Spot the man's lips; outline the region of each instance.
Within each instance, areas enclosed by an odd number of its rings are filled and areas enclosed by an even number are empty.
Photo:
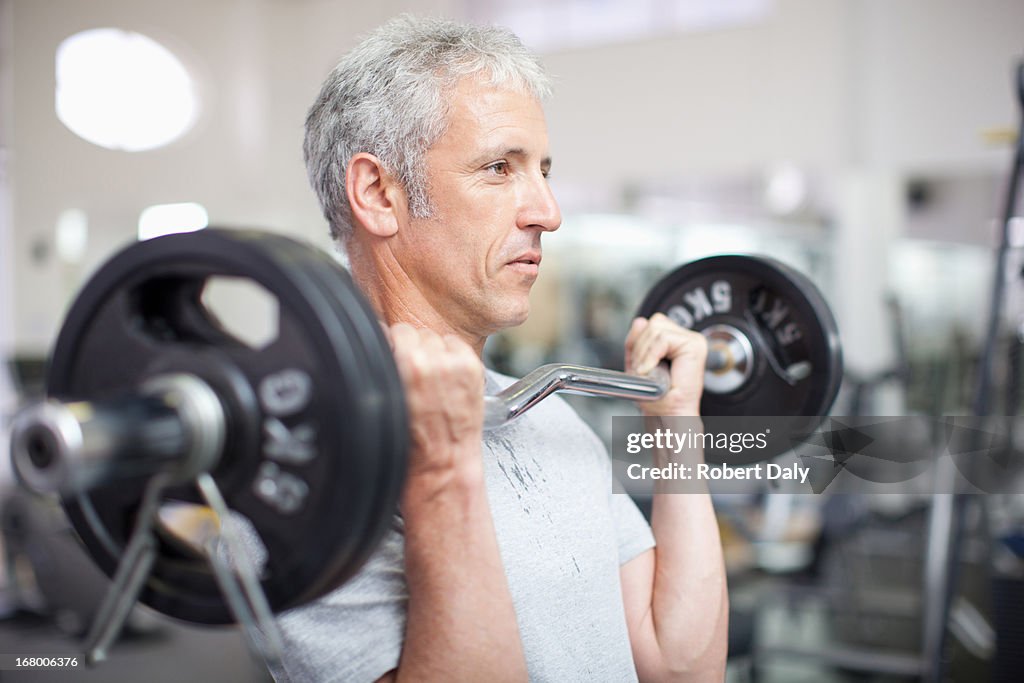
[[[505,265],[522,276],[534,279],[539,273],[539,266],[542,258],[540,252],[528,252],[519,256]]]
[[[522,264],[525,265],[539,266],[542,258],[541,252],[527,252],[510,261],[508,265]]]

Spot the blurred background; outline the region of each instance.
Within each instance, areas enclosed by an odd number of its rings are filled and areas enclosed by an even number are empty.
[[[492,367],[517,376],[550,359],[621,369],[624,333],[646,289],[673,266],[713,253],[750,252],[772,255],[806,273],[823,290],[839,322],[847,368],[835,415],[969,414],[985,330],[1013,143],[1020,117],[1012,74],[1024,51],[1024,4],[1018,0],[389,0],[363,4],[326,0],[0,0],[0,467],[5,563],[0,573],[0,652],[70,652],[91,608],[77,599],[103,583],[79,551],[59,512],[12,492],[6,433],[11,413],[40,391],[46,359],[70,300],[97,266],[130,241],[211,225],[265,228],[297,236],[334,251],[302,163],[303,120],[324,76],[361,35],[402,11],[507,25],[539,52],[557,87],[546,107],[554,164],[551,182],[565,217],[561,230],[545,237],[545,256],[528,323],[491,339],[486,352]],[[717,497],[733,595],[730,679],[788,681],[913,680],[929,656],[926,570],[934,500],[913,492],[875,497],[791,495],[782,490],[766,497]],[[943,619],[945,674],[951,680],[1002,680],[1024,650],[1024,566],[1016,552],[1024,511],[1019,496],[991,496],[966,514],[967,542],[957,544],[955,595]],[[134,676],[249,681],[260,675],[236,632],[187,628],[140,609],[134,631],[114,651],[107,669],[73,674],[76,679],[135,680]],[[997,411],[1014,413],[1020,366],[1011,362],[1024,310],[1020,273],[1024,223],[1016,218],[996,373]],[[629,405],[573,400],[601,437],[610,438],[611,414],[629,414]],[[244,304],[223,309],[240,327],[261,325]]]

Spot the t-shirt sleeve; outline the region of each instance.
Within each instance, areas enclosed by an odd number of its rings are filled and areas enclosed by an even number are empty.
[[[655,545],[653,533],[645,517],[629,494],[624,492],[623,487],[615,477],[612,462],[605,445],[597,435],[590,430],[591,440],[595,454],[600,464],[601,475],[608,492],[608,502],[616,535],[620,566],[628,562]]]
[[[397,519],[395,524],[358,574],[339,588],[315,601],[288,611],[277,617],[284,642],[282,662],[285,672],[272,671],[276,678],[291,681],[334,681],[371,682],[397,667],[403,646],[408,592],[404,572],[404,542],[399,523]]]
[[[619,563],[622,566],[645,551],[655,546],[655,540],[650,526],[634,501],[626,492],[611,492],[610,497],[611,501],[610,505],[618,539]],[[616,484],[615,489],[622,490]]]

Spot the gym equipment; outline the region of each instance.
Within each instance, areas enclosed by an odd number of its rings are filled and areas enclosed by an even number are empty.
[[[958,572],[968,507],[975,504],[983,518],[987,510],[971,495],[958,493],[953,495],[934,495],[928,531],[929,544],[926,556],[925,612],[924,616],[922,681],[929,683],[945,680],[947,672],[947,633],[959,577]],[[1011,225],[1017,211],[1018,199],[1024,173],[1024,60],[1015,64],[1012,87],[1019,111],[1019,121],[1013,160],[1009,171],[988,311],[988,315],[971,412],[977,417],[987,417],[993,414],[993,387],[999,331],[1003,322],[1003,309],[1006,301],[1007,263],[1012,248]],[[940,461],[937,486],[949,486],[954,478],[952,462]],[[1016,414],[1016,376],[1008,384],[1007,415]],[[970,460],[957,462],[957,468],[970,480],[974,469]],[[1008,366],[1018,370],[1011,355]],[[1019,353],[1019,349],[1011,349],[1010,354]]]
[[[47,382],[48,400],[21,413],[12,427],[12,457],[17,473],[32,489],[61,492],[68,516],[91,556],[115,580],[89,638],[89,660],[100,659],[136,598],[164,614],[201,624],[239,621],[270,660],[279,648],[270,614],[317,598],[341,584],[363,564],[390,523],[403,482],[408,421],[400,380],[378,320],[346,272],[323,252],[287,237],[254,231],[210,229],[141,242],[125,249],[99,270],[73,303],[53,352]],[[641,316],[660,311],[709,337],[708,387],[702,408],[709,415],[824,415],[839,389],[840,351],[835,323],[819,291],[805,277],[769,259],[732,256],[707,259],[681,267],[658,284],[641,307]],[[662,397],[669,385],[664,369],[646,378],[603,369],[559,364],[541,367],[485,403],[487,429],[501,427],[555,390],[646,400]],[[255,345],[229,332],[203,302],[204,287],[215,278],[240,278],[257,284],[279,302],[279,328],[271,340]],[[261,558],[245,541],[246,531],[263,543]]]
[[[268,613],[306,602],[330,590],[359,568],[387,527],[403,480],[407,418],[400,383],[381,329],[345,272],[323,253],[289,239],[261,233],[234,231],[139,243],[121,252],[93,277],[70,309],[52,356],[47,387],[50,400],[18,418],[12,432],[12,454],[19,476],[38,489],[62,488],[65,510],[89,553],[107,574],[119,573],[110,594],[139,592],[142,602],[172,617],[203,623],[229,623],[239,610],[223,597],[233,572],[210,571],[210,562],[222,557],[184,544],[155,518],[161,502],[206,503],[215,495],[255,529],[267,553],[254,581],[230,588]],[[253,348],[225,332],[200,301],[204,282],[213,276],[245,277],[273,293],[281,306],[277,338],[264,348]],[[127,599],[100,615],[113,624]],[[107,638],[98,628],[89,641],[95,645]],[[244,547],[229,554],[244,558]]]
[[[708,338],[709,350],[725,360],[722,364],[709,365],[701,406],[701,415],[826,415],[838,392],[842,371],[842,355],[837,325],[823,296],[808,278],[780,262],[762,257],[726,255],[706,258],[680,267],[657,283],[641,304],[638,315],[646,317],[660,311],[681,325],[701,332]]]
[[[639,308],[637,315],[646,318],[659,311],[684,327],[700,332],[709,340],[701,415],[709,416],[768,415],[825,416],[835,399],[842,378],[842,353],[837,325],[822,294],[808,278],[778,261],[763,257],[729,255],[708,257],[682,266],[657,282]],[[485,425],[492,428],[513,419],[550,393],[561,391],[644,400],[661,398],[670,382],[663,366],[646,377],[572,365],[553,364],[542,366],[496,396],[486,398]]]

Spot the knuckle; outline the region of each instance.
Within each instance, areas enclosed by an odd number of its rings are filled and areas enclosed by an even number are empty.
[[[414,363],[415,348],[404,343],[396,343],[393,353],[396,364],[401,372],[406,372],[411,370]]]
[[[415,335],[415,329],[406,323],[395,323],[390,326],[391,334],[396,337],[407,338],[411,335]]]
[[[445,344],[454,350],[454,349],[459,348],[457,349],[469,348],[468,344],[464,340],[457,336],[452,334],[445,334],[442,339]]]
[[[683,329],[680,336],[681,341],[687,345],[691,345],[699,349],[706,349],[708,345],[708,339],[702,334],[696,331]]]
[[[443,348],[444,345],[440,336],[431,330],[424,328],[419,331],[421,345],[433,349]]]
[[[413,386],[420,384],[429,374],[429,368],[424,361],[423,354],[418,350],[414,350],[405,357],[405,370],[404,375]]]

